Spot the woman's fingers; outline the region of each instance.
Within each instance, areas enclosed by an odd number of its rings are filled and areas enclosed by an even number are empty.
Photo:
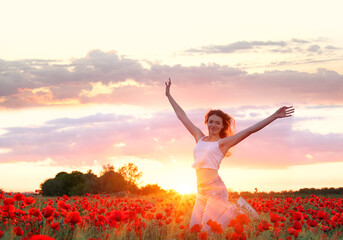
[[[289,107],[285,107],[285,117],[289,117],[292,116],[293,112],[294,114],[295,108],[294,110],[293,106]]]

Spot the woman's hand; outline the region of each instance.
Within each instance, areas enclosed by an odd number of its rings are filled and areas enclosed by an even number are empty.
[[[274,118],[283,118],[292,116],[292,113],[294,113],[294,109],[293,106],[289,107],[284,106],[284,107],[279,108],[273,115],[276,117]]]
[[[168,82],[165,82],[166,88],[166,92],[165,93],[168,98],[170,95],[170,90],[171,82],[170,77]]]

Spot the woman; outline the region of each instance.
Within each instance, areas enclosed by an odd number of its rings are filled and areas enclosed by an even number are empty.
[[[238,206],[228,201],[228,193],[225,185],[218,174],[219,165],[224,157],[228,155],[228,150],[253,133],[260,130],[278,118],[290,117],[294,111],[294,107],[282,107],[273,114],[267,118],[244,130],[234,134],[235,126],[234,119],[220,110],[212,110],[205,116],[205,122],[208,127],[208,136],[205,136],[203,132],[191,122],[184,111],[175,101],[170,93],[171,81],[169,77],[169,82],[165,82],[166,86],[166,95],[178,118],[193,136],[197,144],[194,149],[194,156],[195,160],[192,167],[196,169],[197,181],[197,196],[190,223],[190,229],[196,224],[202,226],[202,231],[209,231],[211,227],[207,224],[209,220],[215,221],[220,224],[224,228],[228,225],[229,221],[241,212],[242,208],[247,211],[252,218],[259,219],[258,215],[252,207],[241,197],[237,202]]]

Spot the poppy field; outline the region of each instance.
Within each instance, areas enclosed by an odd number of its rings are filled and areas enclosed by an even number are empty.
[[[257,211],[260,215],[262,220],[258,222],[250,220],[246,215],[242,214],[231,220],[228,226],[222,226],[211,220],[206,224],[211,226],[211,232],[201,232],[201,226],[196,225],[189,229],[189,224],[195,199],[195,194],[183,195],[172,193],[160,195],[118,197],[114,195],[90,195],[70,197],[66,196],[49,198],[38,195],[29,197],[22,194],[15,194],[0,192],[0,239],[85,239],[89,240],[112,239],[284,239],[343,239],[342,233],[343,227],[343,199],[335,197],[323,197],[312,195],[305,197],[289,197],[281,198],[273,197],[263,198],[262,196],[246,199]],[[236,201],[238,196],[233,196],[230,200]]]

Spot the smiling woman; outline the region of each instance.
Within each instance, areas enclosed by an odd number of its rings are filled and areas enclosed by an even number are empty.
[[[165,83],[166,87],[165,93],[177,117],[187,129],[194,138],[196,142],[194,150],[194,162],[192,166],[196,171],[197,179],[197,195],[189,227],[191,228],[196,225],[200,225],[204,231],[212,231],[209,224],[210,220],[215,221],[224,227],[242,211],[242,208],[248,210],[250,217],[256,220],[260,220],[259,216],[255,210],[245,200],[241,198],[237,201],[237,205],[228,201],[228,192],[224,183],[218,174],[218,170],[224,157],[231,148],[252,134],[260,130],[279,118],[291,117],[294,111],[294,107],[281,107],[273,114],[267,118],[246,129],[235,134],[235,122],[232,117],[219,110],[211,110],[205,117],[205,122],[208,128],[208,137],[197,127],[192,123],[182,108],[176,102],[170,94],[171,79]]]

